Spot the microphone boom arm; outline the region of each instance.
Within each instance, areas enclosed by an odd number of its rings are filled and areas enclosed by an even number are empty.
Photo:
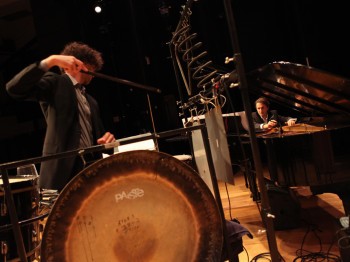
[[[160,94],[161,92],[161,90],[160,89],[145,85],[133,82],[115,77],[100,73],[88,71],[81,70],[81,73],[92,75],[92,76],[104,79],[123,84],[143,89],[149,91],[154,92]]]

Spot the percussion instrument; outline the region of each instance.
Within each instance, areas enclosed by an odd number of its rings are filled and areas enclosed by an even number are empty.
[[[30,223],[25,223],[26,221],[36,217],[39,211],[39,193],[37,185],[37,176],[18,177],[14,176],[9,178],[10,185],[13,196],[15,208],[18,218],[18,220],[21,225],[21,231],[25,248],[26,249],[27,257],[35,257],[35,251],[38,251],[39,235],[39,227],[38,220]],[[0,242],[1,248],[0,257],[0,261],[9,261],[17,259],[18,257],[17,247],[14,235],[12,229],[12,225],[8,209],[2,180],[0,179],[0,235]]]
[[[147,150],[137,150],[116,154],[97,161],[79,173],[76,177],[72,179],[62,191],[54,204],[46,222],[42,238],[41,253],[41,261],[164,261],[220,261],[223,244],[223,228],[221,216],[216,202],[210,190],[197,173],[188,165],[168,154]]]

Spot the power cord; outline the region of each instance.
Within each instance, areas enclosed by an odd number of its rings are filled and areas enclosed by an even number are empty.
[[[322,242],[317,232],[323,232],[317,226],[313,224],[309,224],[308,228],[303,238],[302,245],[301,243],[301,248],[296,251],[296,253],[297,257],[292,261],[295,262],[299,261],[303,262],[307,262],[311,261],[315,262],[320,261],[324,261],[331,262],[331,261],[338,262],[342,262],[341,258],[337,255],[330,253],[331,248],[335,242],[335,236],[330,246],[327,251],[328,252],[323,252],[322,249]],[[309,234],[309,233],[313,233],[314,237],[315,236],[319,243],[320,249],[320,251],[316,252],[312,252],[304,249],[303,247],[305,243],[306,239]]]
[[[247,250],[244,246],[242,246],[245,253],[247,257],[247,260],[245,261],[249,261],[249,254]]]

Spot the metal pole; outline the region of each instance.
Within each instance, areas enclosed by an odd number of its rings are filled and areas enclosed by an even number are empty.
[[[273,215],[271,215],[270,210],[271,208],[269,202],[263,174],[263,172],[259,150],[255,133],[252,117],[251,106],[249,100],[249,95],[247,83],[245,76],[245,74],[242,57],[239,46],[238,39],[236,32],[236,28],[230,0],[224,0],[224,5],[231,43],[233,50],[234,57],[233,61],[235,62],[239,80],[241,94],[243,102],[244,110],[245,110],[249,126],[249,133],[251,141],[251,145],[257,178],[261,196],[261,205],[262,207],[261,212],[262,218],[265,223],[266,227],[266,231],[272,262],[281,261],[281,257],[278,250],[275,236],[275,232],[273,224]]]

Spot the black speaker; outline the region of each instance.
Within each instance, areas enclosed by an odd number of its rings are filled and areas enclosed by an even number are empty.
[[[269,183],[266,185],[268,198],[270,203],[271,213],[275,216],[274,220],[274,226],[275,230],[291,229],[299,227],[301,222],[300,217],[300,213],[301,209],[298,201],[293,192],[287,187],[279,187],[273,184]]]

